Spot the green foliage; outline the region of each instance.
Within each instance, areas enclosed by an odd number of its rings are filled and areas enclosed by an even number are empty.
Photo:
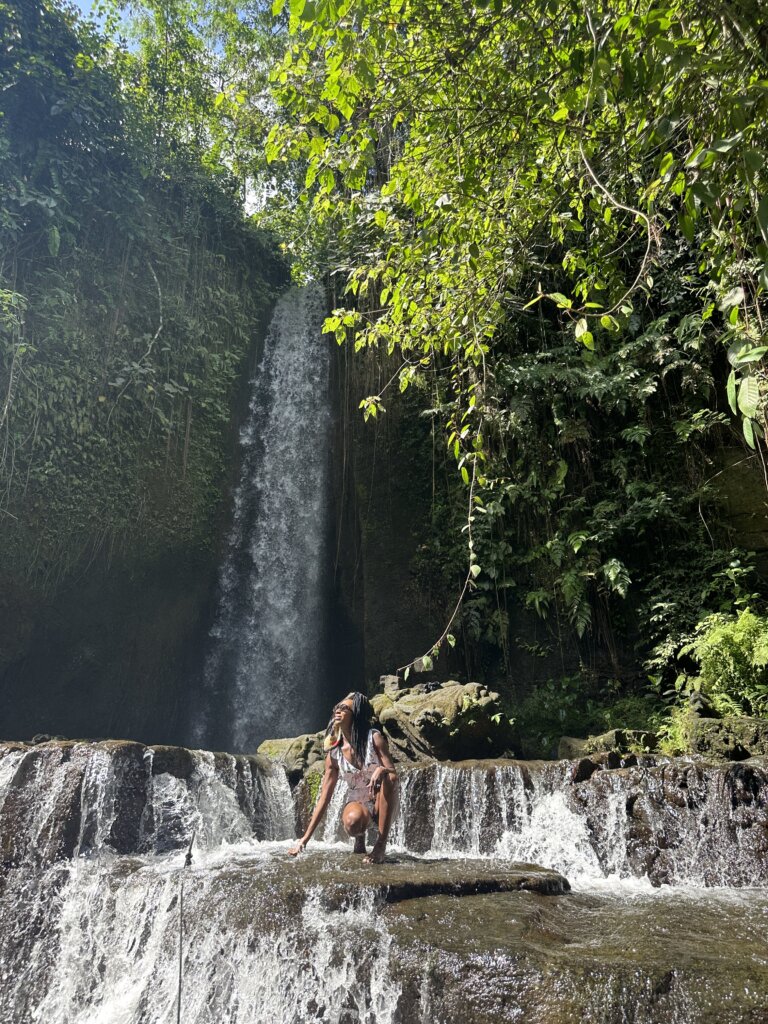
[[[707,617],[698,625],[691,643],[681,650],[681,656],[690,655],[699,663],[700,674],[687,679],[684,687],[686,691],[696,690],[705,695],[717,712],[724,714],[768,715],[768,618],[745,608],[738,616],[715,614]]]
[[[690,708],[683,706],[676,706],[668,709],[657,730],[660,751],[669,756],[675,756],[687,753],[691,750],[691,729],[695,719]]]
[[[373,347],[397,359],[399,388],[420,387],[457,469],[456,515],[464,546],[444,575],[456,588],[457,560],[469,565],[468,594],[460,619],[463,637],[481,645],[494,634],[510,672],[508,625],[512,603],[544,618],[557,642],[572,637],[584,656],[607,658],[617,676],[623,671],[619,648],[635,641],[643,654],[727,599],[731,542],[717,530],[711,452],[737,432],[747,445],[762,444],[767,225],[765,46],[748,0],[727,7],[676,0],[659,5],[615,0],[595,12],[571,3],[478,4],[468,19],[466,5],[416,0],[287,4],[293,42],[272,79],[286,115],[269,136],[269,157],[306,168],[300,201],[337,241],[317,246],[314,267],[335,272],[348,297],[329,317],[325,329],[361,350]],[[383,391],[361,402],[368,417],[381,410]],[[659,607],[676,602],[677,623],[662,623]],[[434,571],[447,556],[444,543],[433,542]],[[665,573],[683,585],[677,598],[669,597]],[[656,608],[652,637],[640,636]]]
[[[582,737],[601,734],[613,729],[643,730],[654,733],[659,729],[664,718],[665,706],[654,693],[622,693],[621,683],[617,681],[602,685],[587,675],[576,675],[547,681],[534,687],[521,703],[515,721],[520,735],[532,754],[550,756],[555,753],[558,740],[563,735]]]
[[[5,197],[0,225],[0,517],[4,571],[29,576],[42,586],[53,586],[75,565],[131,545],[141,557],[174,544],[205,545],[219,511],[222,476],[234,388],[257,323],[285,276],[266,237],[244,224],[236,185],[224,172],[206,167],[192,141],[159,156],[144,119],[155,109],[128,98],[115,69],[114,52],[91,30],[48,1],[37,5],[0,5],[2,38],[13,42],[0,69],[0,183]]]

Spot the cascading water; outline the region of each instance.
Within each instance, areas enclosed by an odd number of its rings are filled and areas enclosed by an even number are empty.
[[[183,1024],[518,1024],[764,1024],[768,1017],[768,763],[758,761],[717,767],[681,762],[597,771],[581,781],[570,763],[481,762],[402,768],[402,809],[392,837],[395,864],[385,865],[371,883],[358,858],[335,844],[335,821],[297,862],[285,856],[295,830],[294,801],[283,770],[260,759],[130,743],[64,743],[0,746],[0,1020],[13,1024],[171,1024],[177,1017],[180,942]],[[476,865],[486,865],[487,879],[528,857],[569,872],[575,891],[555,896],[488,888]],[[454,881],[474,872],[482,881],[457,899]],[[453,883],[436,895],[432,880],[451,868]],[[185,869],[184,852],[193,838],[194,863]]]
[[[241,433],[242,461],[240,479],[234,497],[233,522],[219,579],[219,603],[203,673],[202,706],[193,704],[191,730],[194,744],[210,749],[253,751],[264,738],[293,735],[318,728],[323,703],[323,584],[328,498],[328,442],[330,429],[328,344],[321,331],[325,310],[324,294],[318,285],[289,291],[277,304],[253,383],[248,420]]]

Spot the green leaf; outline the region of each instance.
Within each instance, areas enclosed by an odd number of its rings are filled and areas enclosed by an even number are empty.
[[[729,152],[740,142],[743,137],[743,133],[739,132],[728,138],[723,138],[715,140],[710,147],[714,152],[723,154]]]
[[[461,476],[464,483],[468,485],[470,481],[470,477],[466,466],[461,466]]]
[[[760,361],[768,352],[768,346],[760,346],[752,348],[740,355],[739,359],[740,365],[744,365],[754,363]]]
[[[477,578],[481,572],[481,567],[477,563],[473,563],[469,570],[473,578]]]
[[[738,411],[736,397],[736,380],[735,371],[731,370],[728,377],[726,389],[728,401],[732,411],[736,415]]]
[[[745,418],[742,422],[742,426],[744,437],[750,448],[754,450],[756,448],[753,428],[751,419]]]
[[[674,162],[674,156],[671,152],[667,152],[661,160],[659,168],[659,177],[663,178],[668,173]]]
[[[384,230],[388,219],[388,215],[386,211],[381,209],[377,210],[374,216],[374,220],[377,226]]]
[[[686,240],[690,243],[693,243],[695,238],[695,232],[693,219],[686,213],[681,213],[678,219],[681,231]]]
[[[761,152],[753,148],[749,148],[743,154],[745,162],[751,171],[756,172],[760,171],[764,165],[764,158]]]
[[[47,234],[48,250],[51,256],[54,257],[58,256],[60,245],[60,234],[58,228],[53,224],[48,230]]]
[[[738,408],[744,416],[753,419],[756,415],[760,397],[758,382],[756,378],[751,376],[742,379],[738,391]]]

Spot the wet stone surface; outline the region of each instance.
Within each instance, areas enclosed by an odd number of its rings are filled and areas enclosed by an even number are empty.
[[[607,890],[567,894],[552,902],[532,892],[469,896],[459,901],[446,897],[412,900],[386,909],[386,921],[393,938],[403,991],[401,1006],[428,1007],[428,1018],[446,1024],[494,1024],[523,1021],[527,1024],[629,1024],[764,1024],[768,1019],[768,894],[764,890],[730,891],[624,892]]]
[[[424,860],[403,854],[390,856],[384,863],[377,865],[363,865],[361,857],[344,853],[320,853],[306,852],[296,859],[293,878],[304,891],[322,886],[324,903],[336,907],[345,905],[353,892],[358,896],[371,891],[377,900],[391,903],[442,896],[455,897],[481,894],[532,891],[544,896],[557,896],[570,891],[570,885],[562,874],[533,865],[466,859],[436,859]]]

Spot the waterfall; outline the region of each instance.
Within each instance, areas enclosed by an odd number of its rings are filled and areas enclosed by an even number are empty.
[[[285,854],[296,829],[293,797],[284,770],[259,758],[125,742],[0,744],[0,1019],[18,1024],[171,1024],[176,1020],[180,945],[182,953],[182,1020],[188,1024],[416,1024],[550,1024],[555,1020],[588,1020],[593,1024],[750,1024],[764,1018],[768,973],[765,939],[768,910],[768,763],[764,760],[718,766],[679,761],[597,771],[585,779],[571,763],[495,761],[401,767],[401,811],[392,836],[395,864],[367,870],[348,850],[337,847],[335,820],[296,862]],[[568,871],[575,890],[560,896],[469,888],[464,895],[419,895],[418,885],[442,872],[502,871],[527,858]],[[184,854],[194,836],[193,864],[184,868]]]
[[[295,832],[293,801],[284,770],[256,757],[212,753],[168,747],[148,747],[128,741],[93,743],[71,741],[28,747],[0,747],[0,849],[6,867],[44,869],[64,859],[110,854],[162,854],[185,849],[194,836],[196,849],[215,849],[225,844],[254,839],[268,841],[289,839]]]
[[[655,885],[744,886],[768,884],[768,767],[763,763],[708,766],[682,761],[634,766],[617,770],[597,771],[584,781],[575,782],[570,762],[500,762],[438,763],[400,769],[400,811],[390,839],[396,848],[434,857],[490,857],[506,861],[535,863],[562,872],[572,882],[590,883],[614,877],[643,879]],[[342,797],[337,794],[323,834],[327,842],[342,839],[338,823]]]
[[[239,482],[234,497],[233,521],[219,578],[219,603],[203,670],[203,705],[193,707],[192,735],[195,745],[238,752],[255,750],[262,739],[294,735],[318,728],[322,716],[324,659],[322,655],[325,539],[327,527],[329,438],[330,434],[328,341],[321,333],[326,304],[320,286],[291,290],[278,301],[266,340],[263,357],[254,376],[247,423],[241,433],[242,462]]]

